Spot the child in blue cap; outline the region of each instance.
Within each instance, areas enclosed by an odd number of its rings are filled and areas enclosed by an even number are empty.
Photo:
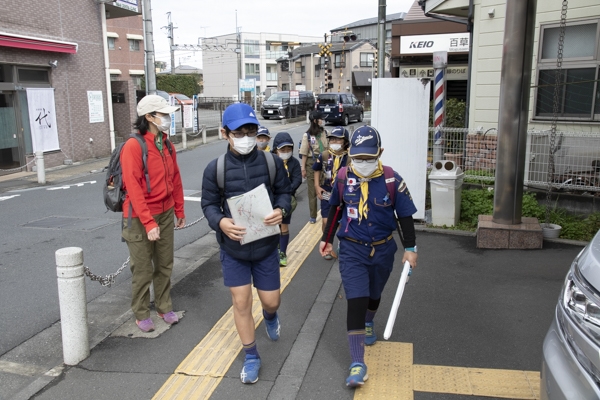
[[[210,162],[204,172],[202,184],[202,196],[201,205],[209,225],[216,233],[216,237],[221,249],[220,256],[225,286],[229,287],[232,296],[234,321],[246,355],[240,377],[243,383],[257,383],[261,362],[255,340],[255,324],[252,312],[252,293],[251,284],[255,285],[261,303],[268,337],[274,341],[278,340],[280,333],[280,324],[277,312],[280,304],[280,282],[278,246],[279,242],[279,235],[270,236],[242,245],[240,241],[246,233],[245,227],[234,224],[226,199],[243,194],[264,184],[268,192],[274,211],[265,217],[265,225],[279,225],[291,210],[290,197],[290,183],[281,160],[270,153],[258,151],[256,147],[256,139],[259,124],[254,111],[248,104],[236,103],[229,106],[223,113],[223,127],[221,132],[229,144],[224,159],[223,189],[219,187],[217,159]],[[275,176],[272,182],[267,157],[271,157],[275,163]]]
[[[357,129],[351,136],[349,154],[351,161],[350,166],[339,171],[332,190],[328,220],[319,249],[323,257],[332,250],[333,235],[340,224],[337,235],[340,241],[339,268],[347,300],[347,336],[352,361],[346,385],[350,387],[362,386],[368,377],[364,356],[364,345],[374,345],[376,340],[373,320],[380,303],[382,292],[392,270],[397,246],[392,235],[399,222],[404,238],[404,250],[402,262],[408,261],[414,269],[417,263],[414,225],[412,215],[417,211],[405,182],[398,173],[383,165],[379,159],[383,151],[379,133],[373,127],[365,125]]]

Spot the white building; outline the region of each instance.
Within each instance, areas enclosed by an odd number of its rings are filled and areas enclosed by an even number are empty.
[[[238,79],[255,79],[255,87],[256,93],[261,94],[268,88],[278,89],[277,64],[275,60],[287,54],[289,48],[301,45],[321,43],[323,37],[270,33],[255,33],[241,32],[238,51],[236,33],[203,39],[203,58],[204,97],[221,97],[238,98]]]

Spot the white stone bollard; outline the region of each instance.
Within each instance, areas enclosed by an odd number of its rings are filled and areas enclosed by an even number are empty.
[[[183,128],[182,131],[182,149],[187,149],[187,128]]]
[[[46,184],[45,169],[43,151],[36,151],[35,155],[36,157],[36,166],[38,179],[38,183],[42,184]]]
[[[202,126],[202,143],[205,144],[207,143],[207,133],[206,126],[204,123]]]
[[[57,269],[57,275],[62,337],[64,363],[68,365],[76,365],[90,355],[87,310],[87,304],[83,260],[83,249],[76,247],[58,249],[55,254]]]

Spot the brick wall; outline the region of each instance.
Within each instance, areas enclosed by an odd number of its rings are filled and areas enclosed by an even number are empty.
[[[465,170],[487,170],[491,169],[495,170],[496,166],[497,150],[497,135],[467,134],[466,157],[464,164]]]

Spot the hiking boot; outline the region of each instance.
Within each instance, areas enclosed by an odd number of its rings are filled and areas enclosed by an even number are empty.
[[[153,322],[151,318],[147,318],[149,319],[141,320],[136,320],[136,323],[140,330],[147,333],[155,330],[155,327]]]
[[[362,363],[352,363],[350,367],[350,373],[346,381],[346,385],[350,387],[355,387],[364,385],[364,382],[368,379],[367,370],[367,366]]]
[[[309,221],[310,224],[315,224],[316,222],[316,218],[310,218]]]
[[[159,317],[163,319],[165,323],[169,324],[170,325],[176,324],[180,321],[177,315],[174,311],[170,311],[170,312],[164,314],[160,313],[157,313]]]
[[[252,384],[258,382],[258,375],[261,365],[261,359],[254,355],[246,355],[244,363],[240,375],[241,382],[245,384]]]
[[[280,267],[286,267],[287,265],[287,255],[283,252],[280,251],[279,254],[280,264],[279,262]]]
[[[368,347],[376,343],[377,337],[374,330],[374,323],[372,322],[365,322],[365,331],[366,333],[364,342]]]
[[[276,341],[279,339],[280,333],[280,324],[279,319],[277,313],[275,313],[275,317],[271,320],[264,319],[266,330],[268,336],[272,341]]]

